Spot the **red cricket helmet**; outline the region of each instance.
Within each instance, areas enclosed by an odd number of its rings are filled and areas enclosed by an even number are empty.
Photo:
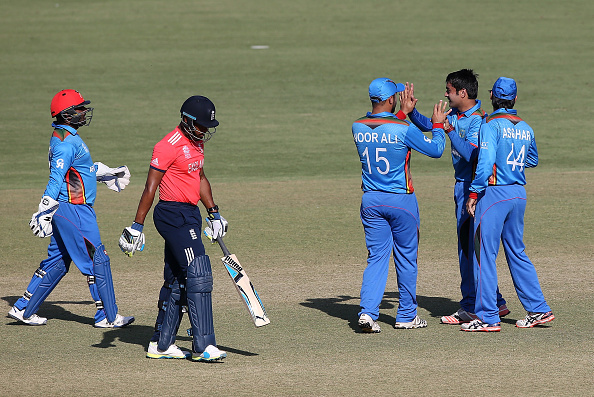
[[[93,115],[93,108],[87,108],[84,106],[90,104],[90,101],[85,100],[79,92],[71,89],[59,91],[53,98],[50,107],[52,117],[56,117],[60,116],[65,122],[76,128],[89,125]]]
[[[72,108],[80,106],[84,106],[90,104],[90,101],[85,100],[79,92],[75,90],[71,89],[67,89],[59,92],[52,99],[50,108],[52,117],[55,117],[63,111]]]

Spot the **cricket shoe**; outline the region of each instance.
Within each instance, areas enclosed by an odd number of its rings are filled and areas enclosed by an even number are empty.
[[[147,358],[160,359],[185,359],[190,357],[191,353],[187,351],[182,350],[174,344],[170,345],[168,349],[164,351],[160,351],[158,348],[158,341],[151,341],[149,344],[146,356]]]
[[[47,322],[47,318],[41,317],[36,314],[34,314],[28,318],[24,318],[23,316],[25,309],[19,310],[14,306],[13,306],[8,313],[8,316],[12,318],[22,322],[26,324],[35,326],[40,325],[45,325]]]
[[[362,332],[367,333],[377,333],[381,332],[381,330],[379,324],[372,319],[368,314],[362,313],[364,314],[361,314],[358,321],[358,325],[361,329]]]
[[[516,327],[523,328],[530,328],[542,324],[549,322],[555,319],[555,317],[551,311],[544,313],[538,313],[528,312],[525,318],[516,322]]]
[[[502,304],[504,305],[499,306],[499,318],[507,316],[510,312],[511,311],[507,308],[506,304]]]
[[[497,332],[501,331],[500,323],[488,324],[478,319],[475,319],[469,323],[461,324],[461,331],[472,332]]]
[[[478,318],[474,313],[468,312],[461,308],[458,311],[449,316],[442,316],[440,320],[442,324],[446,324],[457,325],[461,324],[468,323]]]
[[[219,349],[213,345],[208,345],[205,350],[201,354],[195,353],[192,354],[192,360],[194,361],[211,362],[223,360],[227,355],[227,353]]]
[[[112,323],[108,322],[107,318],[95,323],[94,326],[97,328],[119,328],[124,327],[134,322],[135,318],[132,316],[124,316],[117,314],[114,322]]]
[[[394,328],[399,329],[408,329],[419,328],[423,328],[427,327],[427,321],[423,320],[417,315],[412,321],[408,322],[396,322],[394,326]]]
[[[458,325],[471,322],[473,320],[477,319],[477,316],[473,313],[464,310],[464,309],[460,308],[457,312],[449,316],[441,316],[441,323],[445,324]],[[509,314],[510,310],[507,307],[505,303],[499,307],[499,316],[503,317]]]

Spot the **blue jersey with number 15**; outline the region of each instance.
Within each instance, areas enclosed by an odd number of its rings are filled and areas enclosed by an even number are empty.
[[[352,130],[353,138],[359,154],[362,167],[362,191],[380,191],[405,194],[414,192],[410,171],[411,148],[430,157],[439,158],[445,149],[445,134],[442,128],[436,128],[432,130],[433,136],[431,140],[422,133],[420,129],[404,120],[397,119],[394,114],[387,112],[372,114],[368,112],[366,116],[359,119],[353,123]]]
[[[524,172],[525,168],[536,167],[538,163],[538,154],[533,131],[531,127],[517,115],[517,111],[512,109],[498,109],[490,115],[482,126],[479,135],[479,155],[475,178],[471,185],[470,190],[477,193],[481,192],[489,185],[525,185],[526,181]]]

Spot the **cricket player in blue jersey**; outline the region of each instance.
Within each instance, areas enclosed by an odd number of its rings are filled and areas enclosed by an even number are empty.
[[[91,124],[93,108],[85,107],[91,102],[85,100],[77,90],[62,90],[53,97],[50,108],[52,117],[57,118],[52,125],[54,129],[50,139],[49,158],[50,176],[37,212],[31,217],[30,226],[35,235],[42,238],[51,236],[47,257],[35,272],[24,294],[9,311],[8,316],[30,325],[45,325],[48,319],[36,315],[38,308],[67,272],[72,261],[86,277],[91,295],[96,305],[95,328],[113,328],[122,327],[133,322],[135,317],[125,317],[119,314],[115,299],[109,258],[101,241],[95,212],[93,206],[96,197],[97,181],[103,182],[112,190],[119,192],[129,183],[130,174],[127,167],[110,168],[101,163],[93,163],[89,150],[78,133],[78,128]]]
[[[474,217],[474,233],[475,247],[474,262],[476,294],[475,309],[476,319],[461,326],[462,331],[500,331],[500,319],[496,295],[497,283],[496,260],[501,240],[506,258],[517,294],[527,314],[525,318],[516,322],[517,327],[528,328],[551,321],[555,318],[543,295],[534,266],[526,254],[523,241],[524,215],[526,207],[525,168],[536,167],[538,163],[538,153],[532,128],[517,115],[517,111],[513,109],[517,96],[516,82],[512,78],[500,77],[495,83],[491,92],[493,111],[481,128],[479,136],[480,147],[476,175],[470,187],[470,192],[466,207],[470,215]]]
[[[415,126],[404,120],[414,106],[411,93],[404,85],[385,78],[379,78],[372,81],[369,87],[369,94],[373,110],[352,124],[352,133],[362,166],[362,188],[363,192],[360,211],[368,253],[367,266],[363,274],[358,325],[363,332],[376,333],[381,331],[377,320],[379,316],[379,307],[386,287],[390,255],[393,251],[398,283],[399,303],[394,328],[425,328],[428,323],[417,315],[416,287],[417,277],[417,258],[420,220],[417,200],[413,188],[410,170],[411,148],[432,158],[439,158],[444,151],[445,143],[444,122],[446,118],[445,109],[446,103],[435,104],[432,119],[432,139],[428,138]],[[398,92],[400,97],[400,111],[395,114]]]
[[[478,81],[478,75],[471,69],[462,69],[451,73],[446,78],[445,95],[452,110],[445,123],[445,131],[451,142],[451,153],[454,170],[455,184],[454,191],[455,213],[457,221],[458,253],[461,281],[460,286],[462,298],[460,302],[460,307],[455,313],[441,317],[441,323],[448,324],[458,324],[467,323],[477,318],[474,313],[475,299],[475,292],[473,268],[473,220],[466,211],[465,204],[468,198],[470,185],[472,181],[474,169],[478,155],[478,133],[486,115],[481,106],[481,101],[477,99],[479,86]],[[411,121],[423,131],[429,131],[432,127],[430,119],[419,113],[415,108],[409,115]],[[497,302],[500,317],[510,314],[506,302],[497,289]],[[411,89],[414,95],[414,88],[411,84]]]

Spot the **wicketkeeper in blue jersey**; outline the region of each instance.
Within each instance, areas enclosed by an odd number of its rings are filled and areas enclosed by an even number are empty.
[[[68,271],[72,261],[87,279],[91,295],[96,305],[95,328],[113,328],[122,327],[133,322],[134,318],[120,315],[116,304],[109,258],[101,241],[96,215],[93,206],[96,196],[97,182],[103,182],[112,190],[119,192],[129,183],[130,174],[127,167],[110,168],[99,162],[93,163],[89,150],[78,133],[78,128],[91,124],[93,109],[86,106],[91,102],[85,100],[78,91],[69,89],[58,92],[52,100],[50,108],[52,117],[56,119],[52,126],[54,130],[50,138],[49,157],[50,176],[37,212],[33,215],[29,224],[34,234],[42,238],[51,236],[47,258],[42,261],[33,276],[24,294],[9,311],[8,316],[30,325],[45,325],[48,319],[36,315],[38,308]]]
[[[485,113],[481,108],[481,101],[477,99],[479,86],[478,81],[478,75],[471,69],[462,69],[451,73],[446,78],[445,95],[452,110],[445,123],[445,131],[451,142],[451,152],[454,175],[456,181],[454,189],[455,212],[457,221],[458,253],[461,280],[460,287],[462,298],[460,302],[460,308],[455,313],[441,317],[441,323],[448,324],[458,324],[467,323],[477,318],[474,313],[475,299],[475,293],[473,265],[473,220],[466,211],[465,204],[468,198],[470,185],[478,154],[478,135],[481,125],[486,117]],[[418,112],[415,108],[409,115],[411,121],[423,131],[428,131],[432,129],[431,120]],[[500,317],[509,314],[506,302],[497,289],[497,302]]]
[[[536,167],[538,163],[538,153],[532,128],[517,115],[517,111],[513,109],[517,96],[516,82],[512,78],[500,77],[495,83],[491,92],[493,111],[481,128],[479,135],[479,153],[476,175],[470,186],[470,192],[466,207],[470,215],[474,217],[474,238],[475,244],[474,269],[476,293],[475,312],[477,319],[460,327],[464,331],[500,331],[500,318],[496,292],[497,286],[496,260],[501,240],[514,285],[520,301],[528,313],[525,318],[516,322],[516,327],[527,328],[552,321],[554,316],[543,295],[534,266],[526,254],[523,241],[524,215],[526,207],[525,168]]]
[[[363,274],[358,325],[363,332],[380,333],[380,327],[376,320],[379,316],[379,307],[386,287],[390,256],[393,252],[398,282],[399,302],[394,328],[423,328],[428,324],[417,315],[416,287],[417,277],[417,257],[420,219],[417,200],[414,192],[410,171],[411,149],[431,157],[438,158],[442,155],[445,145],[444,123],[446,103],[435,104],[432,119],[432,139],[428,138],[415,126],[405,121],[406,116],[414,107],[412,92],[403,85],[386,78],[379,78],[372,81],[369,87],[369,95],[373,110],[352,124],[352,133],[362,166],[362,187],[363,193],[360,211],[368,253],[367,266]],[[398,92],[400,97],[400,111],[395,115]]]

